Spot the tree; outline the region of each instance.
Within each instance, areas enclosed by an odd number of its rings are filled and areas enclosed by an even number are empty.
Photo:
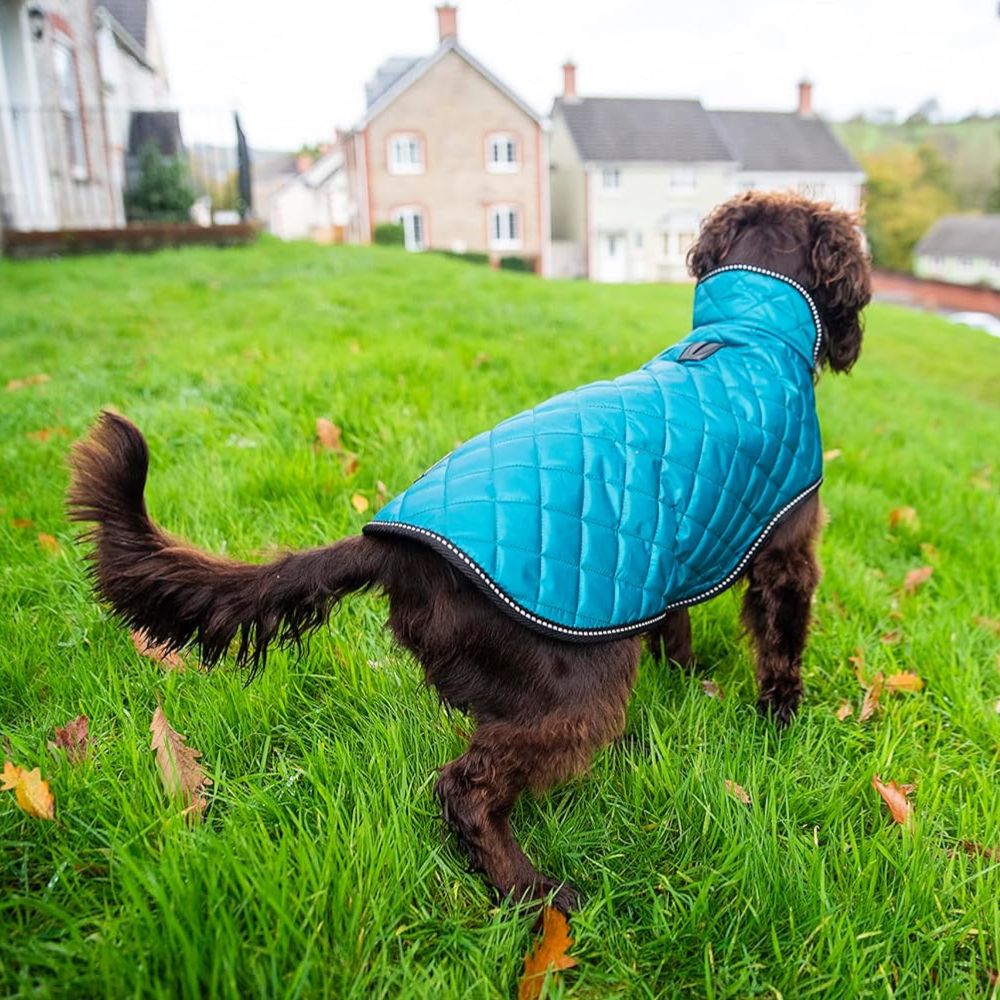
[[[936,148],[927,143],[914,148],[898,145],[863,158],[862,162],[867,174],[865,206],[867,233],[875,264],[897,270],[911,270],[913,248],[935,220],[955,209],[950,168]]]
[[[154,141],[150,140],[141,148],[139,156],[139,178],[135,186],[127,192],[125,199],[127,215],[130,220],[151,221],[188,221],[195,195],[190,182],[187,165],[181,156],[169,157],[163,155]]]

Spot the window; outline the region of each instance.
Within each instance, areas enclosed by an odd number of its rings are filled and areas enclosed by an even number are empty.
[[[491,249],[503,250],[517,249],[521,248],[521,234],[519,212],[515,206],[504,205],[490,207],[488,220],[489,230],[489,245]]]
[[[641,250],[644,244],[644,235],[642,231],[637,230],[634,234],[634,244],[635,248]]]
[[[675,168],[670,171],[670,187],[673,192],[692,191],[697,187],[697,175],[695,170],[691,168]]]
[[[697,237],[697,228],[693,225],[688,225],[669,230],[663,233],[663,256],[673,260],[680,260],[684,259]]]
[[[399,133],[390,137],[388,141],[388,168],[390,173],[397,174],[419,174],[424,172],[423,141],[418,135],[410,133]]]
[[[53,46],[53,55],[56,80],[58,105],[66,146],[67,158],[71,176],[77,180],[86,180],[88,175],[85,140],[81,105],[74,53],[70,46],[57,40]]]
[[[602,170],[602,189],[606,191],[616,191],[620,189],[621,185],[621,172],[619,168],[606,168]]]
[[[493,133],[487,137],[486,158],[488,171],[494,173],[510,173],[517,172],[520,168],[518,141],[514,135],[506,133]]]
[[[413,207],[405,207],[396,210],[393,214],[393,221],[403,226],[405,248],[410,251],[420,251],[426,248],[426,229],[423,211],[419,208]]]

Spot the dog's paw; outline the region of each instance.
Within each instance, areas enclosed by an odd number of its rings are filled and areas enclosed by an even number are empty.
[[[537,892],[540,899],[568,916],[580,908],[581,902],[579,892],[571,886],[555,882],[546,878],[539,883]]]
[[[758,711],[764,718],[770,718],[779,729],[785,728],[794,720],[802,695],[801,687],[780,691],[774,691],[760,694],[757,705]]]

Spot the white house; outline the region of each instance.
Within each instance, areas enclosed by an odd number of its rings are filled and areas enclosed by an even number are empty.
[[[83,0],[0,0],[0,221],[4,227],[23,230],[117,226],[123,223],[124,147],[131,111],[162,108],[169,96],[155,24],[149,0],[107,0],[99,5]]]
[[[938,220],[917,244],[914,255],[914,271],[918,277],[968,285],[985,285],[1000,290],[1000,214],[976,216],[948,216]]]
[[[271,232],[283,239],[312,239],[318,242],[343,242],[346,228],[351,218],[347,179],[342,149],[332,148],[301,172],[291,177],[270,195],[266,207],[266,224]]]
[[[638,98],[580,98],[576,91],[576,67],[569,63],[564,66],[564,93],[554,104],[551,145],[551,184],[553,272],[562,276],[585,276],[605,282],[685,280],[686,256],[703,219],[714,206],[742,189],[795,190],[857,211],[864,175],[825,123],[811,112],[811,86],[801,84],[799,111],[790,113],[705,110],[699,101]]]

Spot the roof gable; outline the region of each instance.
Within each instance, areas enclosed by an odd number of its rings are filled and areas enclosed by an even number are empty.
[[[735,159],[700,102],[696,100],[625,98],[585,98],[571,101],[557,100],[554,111],[564,119],[579,153],[583,161],[602,161],[731,162]]]
[[[1000,262],[1000,214],[976,216],[946,216],[934,223],[914,249],[918,255],[982,257]]]
[[[794,113],[747,111],[710,111],[710,116],[744,170],[840,172],[862,173],[861,169],[822,118]]]
[[[148,6],[148,0],[102,0],[101,5],[130,37],[144,52],[147,44]]]
[[[453,52],[467,63],[489,83],[523,112],[539,124],[543,123],[541,117],[525,102],[467,51],[459,45],[456,39],[450,38],[442,43],[436,51],[426,58],[418,60],[407,70],[402,73],[370,103],[364,115],[354,127],[354,132],[364,128],[394,101],[420,79],[435,65],[448,54]]]

